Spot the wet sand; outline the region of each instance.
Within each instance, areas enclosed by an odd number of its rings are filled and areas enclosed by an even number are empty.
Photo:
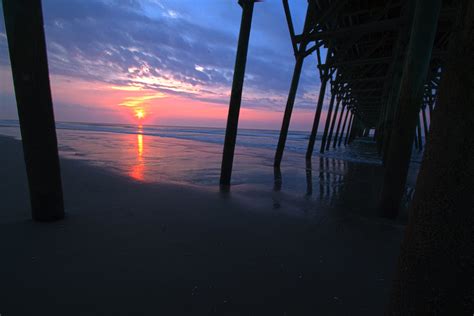
[[[183,184],[145,183],[77,160],[61,159],[67,219],[51,224],[35,223],[30,220],[26,179],[20,142],[0,136],[0,168],[2,200],[0,219],[0,248],[2,252],[0,263],[0,313],[7,315],[286,315],[381,315],[388,298],[391,276],[394,269],[404,225],[379,219],[369,211],[373,188],[366,188],[355,180],[339,189],[337,203],[321,203],[321,208],[310,216],[293,216],[290,208],[296,204],[305,204],[304,194],[298,198],[276,187],[260,190],[258,186],[239,186],[230,194]],[[351,165],[351,179],[360,179],[360,174],[367,171],[378,174],[372,167]],[[330,192],[335,182],[322,182],[313,189],[313,193]],[[323,165],[337,163],[332,160],[321,160]]]

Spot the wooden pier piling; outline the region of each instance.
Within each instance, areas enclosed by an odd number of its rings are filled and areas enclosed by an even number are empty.
[[[333,109],[335,101],[336,95],[336,91],[335,87],[331,87],[331,98],[326,118],[324,132],[322,137],[320,149],[320,153],[323,154],[325,150],[329,129],[330,124],[331,122]]]
[[[224,146],[221,170],[220,182],[221,186],[228,186],[230,185],[234,155],[237,133],[242,94],[245,72],[248,48],[253,12],[254,4],[254,0],[239,0],[239,3],[242,7],[242,15],[235,66],[229,108]]]
[[[304,60],[304,56],[301,54],[297,57],[295,65],[292,79],[289,93],[286,106],[278,143],[274,161],[274,167],[280,167],[283,155],[290,122],[295,99],[300,77],[303,64]]]
[[[351,111],[350,110],[347,106],[346,108],[346,113],[343,124],[341,131],[341,133],[338,142],[338,147],[340,147],[342,143],[342,138],[343,140],[346,124]]]
[[[317,106],[315,115],[310,136],[307,150],[306,155],[306,159],[310,160],[314,149],[314,145],[316,140],[317,132],[319,125],[320,118],[324,101],[325,94],[327,83],[330,77],[324,73],[321,77],[321,84],[319,93]]]
[[[354,113],[351,112],[347,130],[346,133],[345,142],[344,140],[344,145],[347,145],[349,140],[349,137],[351,132],[354,119]]]
[[[474,155],[474,139],[471,134],[474,123],[474,61],[473,57],[474,47],[474,1],[463,0],[457,25],[454,30],[453,38],[449,45],[446,62],[439,88],[437,106],[433,114],[431,127],[416,185],[415,193],[410,210],[410,217],[403,242],[391,293],[391,300],[385,315],[472,315],[474,303],[473,293],[474,289],[473,278],[474,246],[473,229],[474,215],[472,206],[474,205],[474,165],[471,160]]]
[[[336,130],[336,133],[334,137],[333,144],[333,149],[335,149],[336,148],[339,137],[339,134],[341,130],[341,126],[343,115],[344,117],[344,112],[346,108],[346,107],[345,103],[343,103],[341,111],[338,122]]]
[[[53,108],[49,77],[47,55],[43,23],[41,0],[3,0],[4,15],[17,105],[21,132],[24,156],[27,172],[32,214],[33,219],[39,221],[52,221],[62,219],[64,215],[64,208],[62,186]]]
[[[284,0],[283,2],[288,26],[292,42],[294,52],[296,60],[286,105],[283,119],[278,142],[274,162],[274,167],[279,168],[280,167],[286,142],[288,132],[292,113],[300,78],[304,60],[307,55],[306,49],[307,45],[307,41],[302,41],[298,47],[296,43],[293,25],[287,0]],[[306,15],[303,32],[303,36],[306,37],[309,30],[313,7],[309,3]]]
[[[339,97],[336,102],[336,106],[334,112],[331,125],[326,143],[326,150],[329,150],[331,143],[332,138],[336,122],[339,108],[340,102],[341,104],[341,100]]]
[[[422,99],[423,90],[431,57],[432,49],[436,32],[441,4],[441,0],[418,0],[416,5],[410,39],[402,76],[399,100],[398,113],[393,123],[385,168],[385,172],[380,205],[380,211],[383,216],[393,218],[397,216],[401,200],[404,193],[409,164],[412,152],[412,147],[418,115]]]

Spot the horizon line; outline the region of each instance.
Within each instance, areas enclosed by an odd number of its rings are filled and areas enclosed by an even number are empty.
[[[54,123],[63,123],[84,124],[107,125],[128,125],[135,126],[133,125],[142,126],[153,126],[170,127],[193,128],[217,129],[221,129],[225,130],[225,126],[221,127],[200,126],[184,125],[177,125],[155,124],[142,124],[120,123],[113,123],[95,122],[73,121],[63,121],[59,120]],[[244,128],[239,127],[239,129],[246,130],[253,130],[266,131],[279,132],[281,129],[275,129],[253,128]],[[0,118],[0,121],[13,121],[19,123],[19,119],[4,119]],[[288,132],[311,132],[308,130],[301,130],[297,129],[295,130],[291,130]],[[319,130],[317,134],[321,133]]]

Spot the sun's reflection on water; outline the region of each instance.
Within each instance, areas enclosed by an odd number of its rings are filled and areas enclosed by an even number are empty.
[[[145,165],[143,160],[144,140],[143,130],[142,125],[139,125],[138,130],[138,132],[136,140],[136,150],[135,150],[137,155],[136,159],[136,163],[133,165],[131,170],[130,175],[134,180],[140,181],[144,181]]]
[[[138,156],[138,160],[141,161],[142,161],[143,149],[143,134],[138,134],[137,137],[137,142]]]

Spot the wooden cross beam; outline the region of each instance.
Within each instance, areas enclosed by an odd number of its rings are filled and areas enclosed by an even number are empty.
[[[308,39],[311,41],[324,40],[335,38],[344,38],[363,35],[365,34],[372,33],[380,32],[397,30],[406,22],[406,18],[396,18],[374,22],[367,23],[344,28],[339,28],[335,30],[328,30],[319,32],[315,32],[310,34]],[[296,35],[295,38],[297,43],[302,41],[302,35]]]

